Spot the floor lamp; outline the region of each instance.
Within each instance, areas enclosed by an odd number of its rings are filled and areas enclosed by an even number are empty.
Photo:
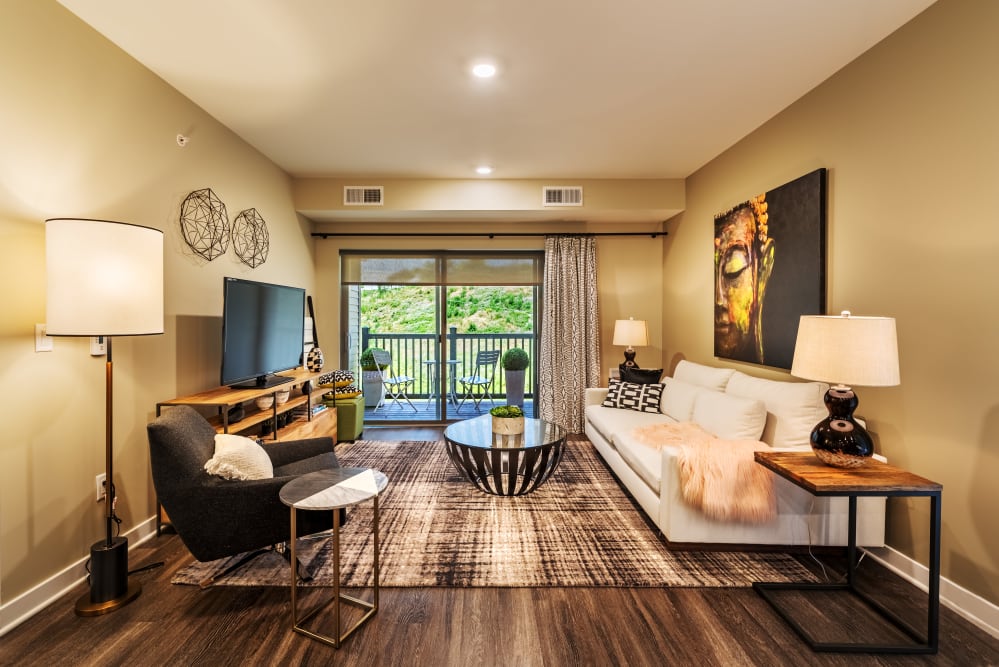
[[[106,477],[105,538],[93,544],[90,551],[90,591],[77,601],[76,614],[83,616],[95,616],[113,611],[135,599],[141,592],[141,584],[128,581],[128,538],[115,535],[115,492],[113,472],[112,336],[163,334],[163,233],[159,230],[119,222],[83,219],[57,218],[46,220],[47,334],[54,336],[103,336],[106,342]]]

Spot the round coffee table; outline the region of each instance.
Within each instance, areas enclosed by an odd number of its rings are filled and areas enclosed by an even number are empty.
[[[525,418],[525,429],[522,434],[504,435],[492,433],[492,418],[489,414],[454,423],[445,428],[444,434],[448,455],[457,469],[480,490],[490,494],[507,496],[522,495],[533,491],[551,476],[561,460],[565,441],[565,431],[557,425],[539,419]]]

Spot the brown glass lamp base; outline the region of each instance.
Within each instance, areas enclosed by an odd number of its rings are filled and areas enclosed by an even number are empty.
[[[816,425],[810,436],[810,443],[814,453],[819,460],[828,465],[841,468],[855,468],[863,466],[870,460],[874,453],[873,439],[863,426],[854,419],[853,414],[859,403],[855,393],[851,388],[843,385],[836,385],[829,388],[823,400],[829,412],[829,417]]]

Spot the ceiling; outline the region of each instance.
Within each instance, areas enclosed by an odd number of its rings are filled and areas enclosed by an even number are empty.
[[[300,177],[467,178],[685,178],[927,7],[933,0],[425,0],[59,0],[69,9],[291,174]],[[472,62],[490,58],[500,70],[493,80],[477,80],[468,73]],[[474,174],[480,163],[495,167],[490,177]]]

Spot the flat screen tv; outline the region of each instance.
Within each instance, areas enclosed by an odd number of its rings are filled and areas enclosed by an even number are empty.
[[[226,277],[224,283],[221,384],[237,388],[264,388],[290,382],[292,378],[275,374],[300,365],[303,350],[305,299],[305,289]]]

